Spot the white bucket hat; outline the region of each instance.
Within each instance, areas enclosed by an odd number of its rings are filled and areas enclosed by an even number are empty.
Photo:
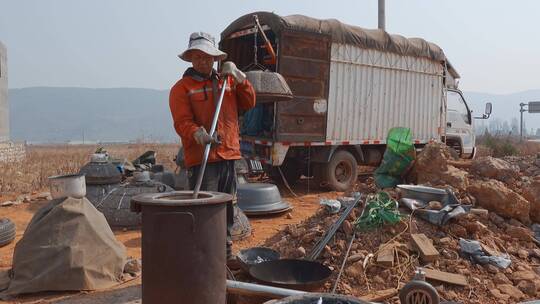
[[[191,62],[191,50],[199,50],[209,55],[214,57],[214,60],[223,60],[227,57],[226,53],[219,50],[215,45],[215,41],[214,37],[207,33],[201,32],[196,32],[191,34],[189,40],[188,49],[182,53],[177,56],[186,62]]]

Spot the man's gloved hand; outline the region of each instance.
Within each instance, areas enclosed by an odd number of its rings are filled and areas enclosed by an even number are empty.
[[[215,144],[219,144],[220,143],[218,139],[213,137],[208,134],[204,127],[200,126],[197,130],[193,135],[193,137],[197,143],[204,146],[208,144],[209,143]]]
[[[222,64],[221,74],[224,75],[231,75],[234,79],[236,83],[237,84],[241,83],[246,79],[246,75],[242,71],[238,69],[234,63],[230,61],[227,61]]]

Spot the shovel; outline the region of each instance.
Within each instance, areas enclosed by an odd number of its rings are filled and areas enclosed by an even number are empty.
[[[201,165],[198,173],[197,180],[194,190],[193,195],[193,199],[197,199],[202,183],[203,178],[208,160],[209,155],[212,143],[207,143],[205,149]],[[211,127],[209,134],[214,137],[216,130],[219,116],[224,96],[229,80],[230,75],[227,75],[224,80],[223,84],[216,107],[212,122]]]

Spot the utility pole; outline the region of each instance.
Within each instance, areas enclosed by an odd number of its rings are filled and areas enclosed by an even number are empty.
[[[528,104],[524,103],[520,103],[520,140],[523,140],[523,113],[528,110],[525,110],[524,107]]]
[[[378,0],[378,29],[384,30],[386,29],[385,24],[385,0]]]

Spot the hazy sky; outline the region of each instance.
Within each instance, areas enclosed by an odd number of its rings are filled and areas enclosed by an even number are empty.
[[[195,31],[207,31],[218,37],[221,31],[230,23],[243,14],[260,10],[271,11],[281,15],[302,14],[319,18],[335,18],[347,23],[369,28],[377,27],[377,0],[335,1],[313,0],[309,1],[243,0],[210,1],[206,0],[189,1],[95,0],[90,1],[70,0],[27,1],[21,0],[0,0],[0,40],[8,46],[10,88],[37,86],[127,87],[167,89],[180,77],[187,65],[175,56],[186,47],[189,34]],[[460,86],[463,90],[496,93],[506,93],[540,88],[540,38],[538,32],[540,28],[540,1],[464,0],[387,0],[387,31],[410,37],[421,37],[440,45],[462,76]]]

